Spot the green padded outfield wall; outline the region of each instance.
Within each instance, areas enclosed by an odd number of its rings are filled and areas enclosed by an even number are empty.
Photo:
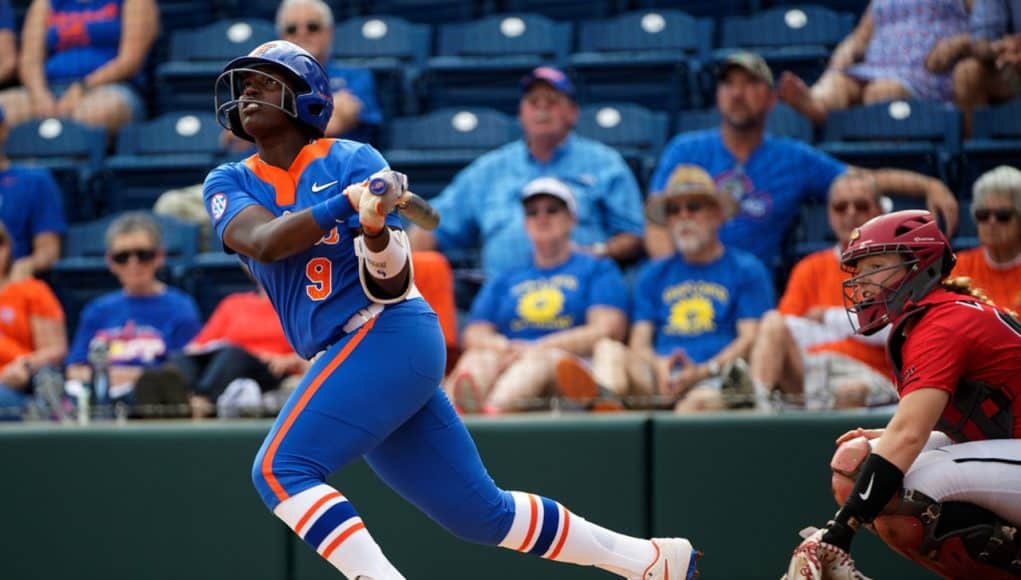
[[[0,542],[0,580],[234,580],[332,580],[339,577],[264,509],[249,481],[250,464],[270,423],[134,424],[123,426],[0,428],[0,491],[6,499]],[[856,425],[882,425],[885,416],[819,416],[679,418],[640,415],[535,417],[468,422],[492,475],[503,486],[552,496],[587,518],[635,535],[687,535],[704,548],[703,579],[778,578],[802,525],[822,523],[836,508],[828,494],[828,461],[836,435]],[[597,570],[558,565],[500,549],[464,544],[447,534],[382,485],[362,462],[339,472],[331,482],[351,499],[384,549],[410,580],[560,580],[613,578]],[[854,550],[862,569],[874,579],[929,579],[865,533]]]

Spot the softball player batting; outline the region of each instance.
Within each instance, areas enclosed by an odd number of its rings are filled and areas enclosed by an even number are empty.
[[[909,210],[875,217],[854,231],[840,260],[854,276],[843,283],[849,312],[857,316],[859,334],[872,334],[889,324],[888,353],[901,399],[886,429],[850,431],[837,439],[840,446],[833,460],[835,492],[842,506],[829,524],[809,536],[795,551],[786,576],[790,580],[863,578],[848,555],[857,528],[869,524],[893,549],[946,578],[981,578],[991,580],[1021,577],[1021,421],[1021,323],[1011,314],[994,305],[963,280],[947,280],[956,260],[948,241],[927,211]]]
[[[243,161],[214,168],[204,183],[205,204],[225,248],[238,254],[267,292],[297,353],[315,362],[278,417],[254,462],[252,478],[266,505],[312,548],[350,579],[391,580],[403,578],[377,545],[347,498],[324,482],[328,475],[361,456],[386,483],[449,531],[465,540],[508,548],[554,560],[597,567],[634,580],[675,580],[694,577],[696,554],[687,540],[680,538],[646,540],[625,536],[592,524],[547,497],[499,489],[486,472],[473,442],[439,386],[445,364],[444,341],[434,313],[414,288],[407,239],[392,211],[401,192],[389,188],[381,197],[368,190],[370,176],[388,168],[385,160],[368,144],[322,138],[333,108],[326,73],[311,55],[291,43],[274,40],[229,63],[217,81],[216,104],[219,122],[239,137],[256,143],[258,153]]]

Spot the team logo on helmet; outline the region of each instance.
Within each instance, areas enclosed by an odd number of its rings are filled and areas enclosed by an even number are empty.
[[[269,50],[273,48],[278,43],[275,41],[269,41],[260,45],[254,49],[249,53],[249,56],[260,56]]]
[[[227,208],[227,196],[223,193],[215,193],[210,200],[210,209],[213,219],[219,221],[224,214]]]
[[[850,241],[855,241],[859,239],[861,235],[860,228],[856,228],[851,232],[850,237]]]

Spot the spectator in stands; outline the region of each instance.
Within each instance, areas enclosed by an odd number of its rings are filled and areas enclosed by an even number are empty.
[[[67,359],[66,377],[76,386],[68,386],[73,394],[81,384],[93,381],[92,370],[89,364],[89,352],[99,348],[107,354],[109,366],[108,381],[110,400],[128,398],[143,370],[163,364],[169,354],[182,349],[201,329],[201,321],[197,306],[190,296],[159,281],[155,275],[165,260],[161,232],[158,225],[148,213],[130,212],[122,215],[111,223],[106,232],[107,264],[122,286],[120,290],[103,295],[87,304],[83,310]]]
[[[786,71],[780,79],[780,98],[816,123],[822,123],[830,111],[883,101],[910,98],[950,103],[953,94],[951,79],[948,73],[935,74],[925,67],[930,52],[942,39],[967,33],[972,4],[978,0],[871,0],[856,28],[836,48],[830,60],[828,69],[810,89],[803,80]]]
[[[954,101],[965,113],[965,136],[971,135],[972,112],[976,108],[1004,102],[1021,93],[1021,71],[998,61],[1001,55],[1016,43],[1021,34],[1021,0],[975,0],[970,33],[942,40],[930,55],[927,63],[931,71],[942,73],[952,70]]]
[[[14,262],[10,266],[9,277],[15,281],[49,269],[60,256],[61,246],[61,237],[67,230],[62,208],[62,193],[49,170],[41,167],[29,167],[12,164],[4,155],[3,148],[9,129],[5,121],[5,111],[0,107],[0,221],[5,225],[12,244],[8,258]]]
[[[275,24],[280,38],[294,43],[306,50],[324,65],[328,74],[334,98],[334,111],[325,133],[329,137],[337,137],[365,142],[372,141],[383,121],[381,109],[377,99],[374,77],[370,70],[360,67],[341,66],[330,62],[334,35],[334,17],[331,7],[322,0],[284,0],[278,7]],[[225,130],[223,138],[233,152],[248,152],[253,146]]]
[[[573,85],[562,71],[544,66],[532,70],[520,81],[523,93],[519,108],[519,117],[524,133],[523,139],[508,144],[479,158],[458,174],[432,203],[443,217],[437,229],[431,232],[418,228],[411,230],[412,245],[416,250],[437,249],[444,251],[479,248],[483,268],[488,276],[530,264],[530,246],[519,207],[519,192],[526,183],[540,176],[555,177],[568,183],[576,195],[578,209],[574,240],[585,251],[598,256],[608,256],[622,263],[632,262],[641,255],[642,214],[640,193],[635,179],[620,154],[603,144],[576,135],[572,132],[579,113]]]
[[[67,342],[63,311],[57,299],[47,284],[34,278],[12,279],[12,240],[4,226],[0,223],[0,420],[12,413],[20,415],[29,399],[32,378],[36,371],[45,366],[59,366],[67,352]]]
[[[530,181],[519,194],[519,208],[524,205],[525,229],[534,249],[532,264],[503,271],[488,280],[476,298],[463,337],[465,351],[444,386],[462,412],[499,412],[521,409],[526,400],[548,394],[552,389],[557,362],[566,358],[591,356],[593,345],[602,338],[623,339],[627,331],[628,288],[614,261],[578,251],[571,241],[572,231],[577,223],[578,205],[570,187],[557,179],[546,177]]]
[[[812,409],[872,406],[891,403],[897,400],[885,351],[887,330],[868,337],[854,334],[845,309],[842,284],[850,276],[840,268],[840,254],[850,241],[851,232],[868,220],[881,214],[893,202],[881,196],[870,174],[852,171],[835,180],[829,190],[828,221],[837,238],[836,246],[810,254],[795,265],[777,309],[769,312],[763,317],[758,336],[750,355],[750,372],[760,398],[768,398],[774,389],[779,390],[794,405]]]
[[[1021,171],[1009,166],[1000,166],[983,174],[973,186],[972,215],[976,221],[980,246],[974,249],[958,252],[958,261],[952,273],[956,276],[966,276],[971,278],[973,287],[982,289],[993,302],[1005,308],[1021,311],[1021,216]]]
[[[730,194],[738,203],[738,214],[723,226],[720,234],[724,245],[752,252],[769,268],[779,265],[784,236],[798,217],[800,204],[811,199],[825,202],[827,191],[834,180],[848,169],[846,165],[804,143],[765,133],[766,119],[776,100],[771,70],[759,55],[740,51],[729,56],[717,70],[716,103],[722,118],[721,128],[682,134],[674,138],[664,150],[650,184],[651,192],[661,192],[675,166],[682,163],[698,165],[710,173],[720,189]],[[930,210],[941,213],[950,230],[957,227],[957,203],[952,193],[937,180],[908,171],[881,169],[867,171],[883,193],[925,197]],[[655,257],[667,255],[675,250],[664,228],[649,226],[646,231],[648,252]]]
[[[87,125],[103,127],[113,132],[126,122],[143,117],[144,107],[135,85],[159,30],[159,12],[155,0],[32,0],[23,27],[19,70],[22,86],[0,92],[0,104],[6,108],[11,125],[15,125],[32,118],[67,117]]]
[[[14,26],[14,13],[9,0],[0,0],[0,87],[4,87],[14,82],[17,63],[17,55]]]
[[[278,388],[288,375],[304,373],[309,363],[297,355],[286,339],[280,322],[265,292],[260,287],[257,291],[233,293],[221,301],[199,333],[179,353],[171,354],[164,368],[163,380],[178,380],[177,389],[190,392],[190,402],[193,414],[197,418],[209,416],[215,412],[217,401],[231,383],[239,379],[249,379],[257,384],[259,392],[267,392]]]
[[[559,371],[562,386],[587,397],[597,395],[597,385],[619,396],[662,396],[675,403],[675,411],[684,413],[749,406],[753,393],[741,359],[746,356],[755,339],[761,316],[774,305],[772,283],[766,270],[752,254],[723,244],[718,234],[721,227],[737,210],[733,197],[718,188],[709,174],[697,165],[680,165],[673,170],[665,187],[647,201],[649,220],[667,228],[678,253],[648,263],[640,273],[634,292],[634,306],[629,345],[613,340],[600,340],[595,349],[591,379],[572,362],[563,362]]]

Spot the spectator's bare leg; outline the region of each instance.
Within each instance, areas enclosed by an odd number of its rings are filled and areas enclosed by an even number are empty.
[[[105,128],[109,131],[115,131],[125,124],[131,121],[132,112],[129,103],[125,102],[121,91],[112,87],[101,86],[87,92],[80,102],[72,115],[75,121],[86,125]]]
[[[696,386],[683,397],[676,405],[674,411],[679,414],[685,414],[703,412],[724,410],[726,408],[720,390],[714,387]]]
[[[3,108],[5,116],[5,124],[12,127],[31,119],[33,115],[30,98],[27,91],[21,87],[16,87],[0,91],[0,107]]]
[[[629,394],[628,389],[629,384],[627,370],[629,359],[628,347],[621,342],[606,338],[603,338],[595,344],[593,352],[592,370],[596,382],[618,396],[623,397]]]
[[[750,374],[755,382],[767,390],[778,387],[787,396],[799,396],[803,394],[804,372],[804,362],[799,348],[784,320],[784,316],[774,310],[766,313],[761,320],[758,334],[750,355]]]
[[[781,75],[778,86],[778,94],[783,101],[816,124],[820,124],[824,122],[829,111],[845,109],[861,102],[862,88],[858,81],[836,70],[827,70],[810,89],[804,81],[795,75],[786,71]]]
[[[556,363],[566,355],[562,350],[546,348],[531,348],[505,370],[495,382],[487,400],[487,405],[494,410],[503,412],[521,410],[528,401],[546,394],[555,377]]]
[[[1012,96],[1011,88],[1000,73],[991,65],[974,58],[966,58],[956,64],[952,73],[954,97],[955,103],[964,113],[964,137],[970,137],[972,133],[972,116],[975,108],[986,106],[994,102],[999,102],[1007,100]]]
[[[852,380],[840,383],[836,388],[834,394],[834,409],[848,409],[865,407],[870,390],[868,384],[862,381]]]
[[[870,82],[865,86],[862,97],[863,104],[869,104],[899,99],[906,99],[911,98],[911,94],[906,87],[898,81],[890,79],[879,79]]]
[[[475,349],[463,353],[454,369],[448,376],[444,382],[443,387],[448,396],[460,407],[462,411],[472,412],[476,409],[465,409],[464,397],[470,397],[478,406],[483,403],[499,373],[503,356],[496,351]],[[469,388],[471,392],[458,392]]]

